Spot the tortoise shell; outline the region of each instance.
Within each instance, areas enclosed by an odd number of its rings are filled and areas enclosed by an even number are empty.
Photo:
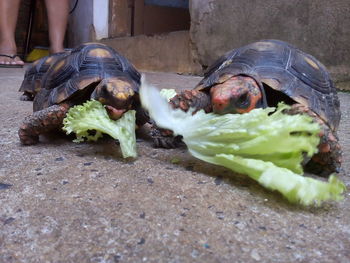
[[[195,89],[200,90],[210,89],[214,85],[224,82],[233,76],[240,75],[245,75],[253,77],[259,84],[266,88],[269,87],[286,95],[294,101],[310,108],[334,130],[338,128],[340,120],[340,104],[335,87],[325,67],[317,59],[285,42],[277,40],[262,40],[231,51],[218,59],[207,71],[204,76]]]
[[[40,90],[42,86],[42,81],[44,74],[48,71],[49,67],[55,63],[56,61],[62,57],[69,55],[69,52],[59,52],[61,53],[56,53],[52,55],[46,56],[33,62],[26,72],[25,71],[24,79],[19,90],[20,92],[24,92],[28,94],[33,98]]]
[[[121,55],[112,48],[100,43],[86,43],[72,50],[70,54],[62,56],[56,59],[47,67],[45,62],[41,64],[39,72],[44,72],[43,66],[47,68],[45,73],[41,77],[41,86],[42,91],[35,97],[33,105],[34,112],[50,106],[61,103],[65,101],[69,101],[74,104],[82,101],[74,101],[83,98],[87,99],[92,92],[95,86],[103,80],[110,79],[117,79],[121,81],[127,82],[136,94],[139,90],[141,75],[126,58]],[[34,79],[40,77],[36,76]]]

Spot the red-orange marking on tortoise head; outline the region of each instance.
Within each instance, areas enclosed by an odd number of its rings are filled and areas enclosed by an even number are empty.
[[[262,98],[262,94],[259,86],[253,78],[244,76],[234,76],[222,83],[214,86],[210,89],[212,103],[214,112],[219,113],[244,113],[248,112],[257,107],[257,105]],[[247,104],[240,108],[238,104],[240,98],[245,96],[246,95],[248,100]]]

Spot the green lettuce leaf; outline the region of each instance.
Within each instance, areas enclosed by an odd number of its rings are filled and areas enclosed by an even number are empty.
[[[124,158],[137,156],[136,147],[135,122],[135,110],[130,110],[123,114],[121,118],[115,121],[109,118],[107,111],[101,103],[94,100],[90,100],[81,105],[78,105],[70,108],[63,122],[63,129],[68,134],[74,132],[77,137],[73,142],[79,142],[84,141],[85,137],[89,141],[95,141],[102,136],[102,132],[109,135],[113,138],[119,140],[122,153]],[[88,133],[93,130],[96,131],[94,135]]]
[[[177,95],[177,91],[176,93],[175,89],[161,89],[160,91],[160,95],[168,100],[168,101],[172,98]]]
[[[172,130],[175,135],[181,135],[191,154],[197,158],[210,163],[224,166],[238,173],[246,174],[268,189],[278,191],[290,201],[300,203],[304,205],[317,204],[327,200],[340,200],[345,189],[344,184],[332,175],[327,182],[303,176],[303,169],[301,164],[304,158],[310,158],[316,153],[319,140],[320,127],[308,115],[287,115],[282,112],[290,106],[280,104],[277,108],[255,109],[245,114],[233,114],[217,115],[213,113],[206,114],[203,110],[193,115],[191,110],[187,112],[178,109],[174,110],[170,107],[165,98],[161,97],[157,89],[149,85],[142,78],[142,86],[140,92],[142,104],[148,111],[151,118],[156,122],[159,127]]]

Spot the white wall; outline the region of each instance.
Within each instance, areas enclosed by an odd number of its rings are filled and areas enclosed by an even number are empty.
[[[108,36],[108,30],[109,26],[108,26],[109,6],[109,0],[93,0],[93,24],[95,31],[96,40],[99,40],[103,38],[107,38]]]

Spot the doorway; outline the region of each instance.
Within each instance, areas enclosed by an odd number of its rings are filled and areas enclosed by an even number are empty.
[[[109,37],[119,37],[143,35],[149,36],[177,31],[188,31],[190,28],[189,0],[110,0],[110,20]]]

